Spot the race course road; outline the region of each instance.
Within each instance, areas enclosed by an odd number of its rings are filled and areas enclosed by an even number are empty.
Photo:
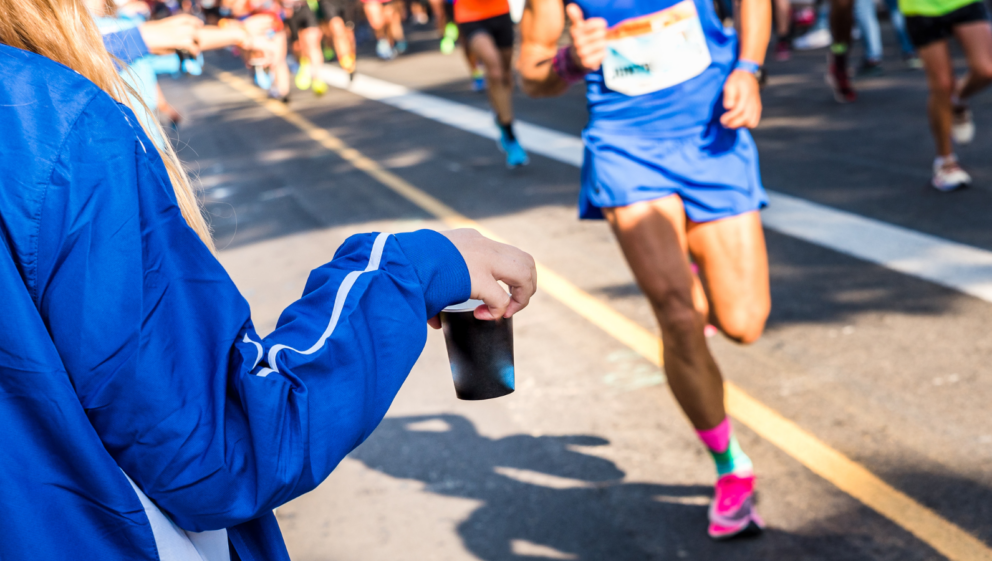
[[[455,400],[441,335],[431,332],[426,349],[381,427],[316,491],[278,509],[278,517],[295,560],[780,559],[941,559],[933,545],[844,492],[739,422],[736,429],[760,476],[760,509],[770,528],[762,538],[715,545],[705,535],[706,507],[713,480],[712,464],[669,394],[662,370],[548,291],[541,291],[515,322],[517,393],[488,403]],[[645,331],[656,332],[652,316],[605,224],[576,220],[577,167],[535,154],[529,167],[508,172],[492,140],[352,92],[332,88],[322,99],[296,91],[287,121],[218,76],[248,77],[237,61],[222,53],[209,59],[214,75],[161,81],[166,96],[187,117],[177,137],[183,158],[200,179],[222,261],[250,302],[260,334],[273,329],[280,310],[300,294],[309,270],[328,260],[349,233],[447,227],[438,218],[399,194],[347,150],[348,146],[384,172],[533,254],[545,267]],[[979,555],[992,544],[992,437],[987,405],[992,394],[992,304],[979,298],[768,229],[774,307],[765,336],[752,347],[739,347],[719,337],[709,340],[727,378],[743,391],[945,521],[980,540]],[[922,111],[925,93],[922,75],[897,71],[865,83],[858,104],[836,107],[821,84],[821,54],[771,66],[764,124],[755,132],[769,189],[872,220],[992,252],[992,161],[983,156],[992,140],[992,107],[987,96],[974,106],[979,128],[976,144],[959,152],[977,181],[970,191],[943,196],[925,189],[931,148]],[[485,108],[484,98],[469,91],[462,59],[433,53],[427,40],[413,43],[414,53],[389,63],[360,59],[361,73],[465,106]],[[561,100],[518,100],[519,119],[574,137],[586,119],[578,87]],[[337,152],[300,129],[300,121],[347,145]]]

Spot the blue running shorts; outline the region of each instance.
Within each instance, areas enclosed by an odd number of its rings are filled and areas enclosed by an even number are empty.
[[[753,139],[746,129],[731,130],[715,124],[707,127],[701,134],[676,138],[653,138],[621,134],[615,131],[587,130],[583,133],[585,148],[579,200],[579,216],[584,219],[603,219],[602,207],[624,206],[677,194],[683,201],[688,218],[694,222],[708,222],[760,209],[767,205],[768,199],[761,182],[757,149]]]

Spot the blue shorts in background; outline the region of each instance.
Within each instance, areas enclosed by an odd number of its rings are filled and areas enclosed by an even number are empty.
[[[677,194],[683,201],[688,218],[694,222],[708,222],[760,209],[767,205],[768,199],[761,182],[757,148],[747,129],[731,130],[713,123],[700,134],[678,138],[658,138],[587,130],[582,134],[585,146],[579,202],[579,216],[584,219],[603,219],[601,207],[623,206]]]

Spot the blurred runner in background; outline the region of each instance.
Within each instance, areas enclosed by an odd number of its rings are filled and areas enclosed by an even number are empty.
[[[131,87],[136,97],[130,100],[132,104],[158,110],[158,117],[166,117],[176,127],[181,117],[167,101],[157,83],[157,74],[177,74],[181,72],[197,75],[202,71],[201,51],[236,46],[244,50],[261,52],[262,58],[271,59],[276,48],[273,42],[263,37],[265,24],[256,20],[244,23],[221,19],[222,26],[206,26],[196,17],[186,14],[180,14],[151,22],[145,20],[148,10],[134,9],[119,12],[117,4],[103,0],[86,0],[86,5],[102,35],[109,36],[136,30],[139,35],[122,38],[130,52],[121,59],[123,80]],[[151,123],[143,123],[153,136],[159,128]],[[139,112],[139,120],[155,115],[147,112]]]
[[[855,18],[861,33],[861,37],[864,48],[864,56],[857,69],[857,76],[862,77],[878,76],[882,74],[883,44],[875,0],[855,0]],[[904,19],[898,7],[898,0],[885,0],[891,22],[899,41],[903,62],[911,69],[922,69],[922,63],[916,54],[915,50],[906,33]]]
[[[404,33],[402,23],[404,12],[402,0],[395,0],[388,2],[381,2],[377,0],[362,0],[367,19],[375,34],[377,40],[376,51],[378,57],[384,60],[390,60],[405,52],[407,48],[407,43]]]
[[[907,30],[922,59],[929,86],[928,114],[937,154],[933,164],[932,186],[941,191],[951,191],[971,184],[971,176],[961,168],[953,149],[953,143],[966,144],[973,140],[975,132],[974,122],[967,100],[992,83],[992,29],[990,25],[988,8],[982,0],[900,0],[900,7],[905,16]],[[956,79],[948,40],[953,36],[958,40],[966,56],[968,71],[960,80]]]
[[[484,66],[489,100],[494,112],[501,136],[498,145],[505,154],[507,167],[513,168],[529,164],[528,156],[516,138],[513,126],[512,92],[514,84],[512,70],[513,48],[515,31],[507,0],[457,0],[454,5],[454,15],[468,54]]]
[[[830,0],[830,12],[829,19],[832,41],[828,55],[828,70],[825,78],[827,83],[831,87],[835,100],[840,103],[847,103],[855,101],[857,97],[856,93],[851,84],[849,75],[848,60],[854,22],[854,0]]]
[[[317,0],[291,0],[286,3],[286,8],[290,13],[288,18],[294,54],[299,62],[299,67],[296,73],[295,84],[298,89],[305,90],[313,89],[313,93],[319,96],[325,94],[329,86],[320,78],[319,71],[324,59],[322,49],[323,33],[321,29],[321,23],[329,19],[335,10],[333,6],[325,6],[329,2]]]
[[[457,25],[454,22],[454,8],[452,0],[430,0],[430,4],[435,24],[440,35],[441,35],[440,50],[443,54],[450,54],[454,52],[459,36]]]
[[[270,57],[263,52],[255,49],[242,49],[241,53],[246,63],[254,69],[255,81],[260,88],[267,90],[270,97],[288,103],[290,95],[292,78],[287,61],[288,38],[285,29],[283,7],[277,0],[225,0],[223,10],[230,13],[231,18],[222,19],[218,25],[222,27],[237,25],[242,25],[254,31],[262,30],[275,47]]]
[[[322,6],[328,19],[325,29],[325,36],[329,36],[332,40],[334,50],[340,67],[347,72],[352,79],[356,71],[357,63],[357,52],[354,27],[356,3],[352,0],[324,0]]]
[[[710,0],[658,0],[622,4],[601,0],[579,0],[567,6],[572,46],[557,48],[565,24],[563,0],[530,0],[521,22],[522,42],[519,65],[526,93],[540,97],[563,94],[573,82],[586,81],[590,120],[583,134],[585,149],[579,207],[581,218],[607,218],[639,284],[651,304],[662,331],[664,368],[672,391],[715,461],[718,476],[708,532],[716,540],[759,530],[764,526],[752,503],[755,481],[752,463],[734,438],[724,404],[723,379],[704,338],[707,317],[735,342],[750,343],[759,338],[771,307],[766,249],[758,210],[768,202],[759,175],[757,148],[747,129],[758,125],[761,113],[758,77],[770,37],[771,1],[742,0],[739,13],[740,45],[735,31],[720,24]],[[698,266],[704,282],[691,271],[688,254]]]
[[[773,0],[776,41],[774,51],[776,60],[783,61],[787,60],[791,57],[792,45],[792,6],[790,0]]]

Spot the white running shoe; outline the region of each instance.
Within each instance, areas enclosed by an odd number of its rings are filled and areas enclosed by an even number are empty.
[[[825,28],[820,28],[809,32],[797,38],[793,42],[793,48],[797,50],[813,50],[828,47],[832,42],[832,36],[830,30]]]
[[[972,179],[969,174],[962,169],[953,155],[945,158],[936,158],[933,165],[933,171],[932,186],[938,190],[944,192],[949,192],[970,185]]]
[[[958,106],[953,109],[951,136],[954,142],[959,145],[971,143],[975,135],[975,126],[971,110],[966,106]]]

